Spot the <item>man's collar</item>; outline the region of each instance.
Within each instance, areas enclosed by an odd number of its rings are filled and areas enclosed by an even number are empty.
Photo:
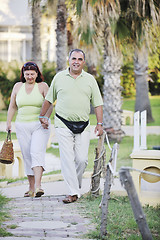
[[[68,75],[72,76],[69,71],[69,66],[66,70],[66,75]],[[80,75],[78,76],[83,76],[84,72],[83,68],[82,71]]]

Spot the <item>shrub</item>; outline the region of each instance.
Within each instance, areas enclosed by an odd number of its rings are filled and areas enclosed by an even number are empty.
[[[127,98],[132,97],[134,97],[136,93],[135,83],[134,76],[133,64],[129,63],[126,63],[122,68],[121,84],[122,88],[123,86],[122,95]]]
[[[42,73],[44,77],[45,82],[50,86],[51,82],[52,81],[54,76],[55,76],[56,72],[56,66],[55,62],[46,62],[48,61],[44,62],[42,67],[43,67]]]
[[[0,62],[0,87],[3,98],[3,100],[5,104],[6,108],[8,108],[10,100],[10,98],[13,86],[14,86],[14,84],[20,80],[20,69],[17,62],[13,61],[15,62],[8,63],[4,62]]]

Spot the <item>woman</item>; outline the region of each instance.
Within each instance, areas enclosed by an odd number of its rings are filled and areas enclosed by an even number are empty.
[[[48,121],[52,111],[52,105],[44,117],[46,120],[48,127],[42,126],[39,120],[40,109],[41,109],[43,102],[48,90],[48,85],[44,81],[43,77],[37,65],[33,62],[28,62],[23,65],[21,70],[21,74],[20,78],[21,82],[17,82],[14,86],[12,91],[10,104],[9,106],[7,118],[7,131],[11,129],[11,122],[15,113],[18,108],[18,113],[16,119],[15,125],[17,138],[20,146],[24,161],[24,165],[26,174],[28,178],[29,184],[29,190],[24,195],[24,197],[39,197],[44,194],[44,190],[41,187],[41,182],[42,174],[45,168],[45,156],[46,148],[50,133],[50,120],[48,125]]]

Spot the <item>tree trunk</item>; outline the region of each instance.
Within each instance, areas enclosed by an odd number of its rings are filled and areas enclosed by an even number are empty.
[[[121,128],[122,121],[121,116],[122,112],[121,107],[122,106],[121,95],[122,88],[120,84],[121,68],[121,58],[120,53],[115,53],[114,54],[112,50],[109,50],[109,54],[104,55],[104,73],[103,71],[104,77],[103,95],[104,97],[104,118],[103,116],[104,128],[107,133],[109,138],[114,140],[118,143],[124,135],[124,133]]]
[[[58,0],[57,11],[57,27],[56,31],[57,37],[56,35],[57,40],[57,44],[56,46],[57,48],[56,52],[57,60],[57,72],[65,69],[66,68],[67,56],[67,30],[66,26],[67,12],[65,2],[65,0]]]
[[[145,110],[147,111],[147,122],[153,122],[154,120],[152,116],[151,108],[148,93],[148,80],[147,82],[148,75],[148,71],[147,73],[148,67],[148,53],[146,45],[144,45],[140,48],[142,49],[135,48],[134,65],[135,79],[136,85],[136,96],[135,111],[139,111],[141,112]]]
[[[32,59],[39,67],[41,71],[42,69],[42,65],[41,48],[41,34],[40,30],[41,24],[41,13],[40,0],[36,0],[38,1],[32,1],[32,37],[33,35],[32,42]]]

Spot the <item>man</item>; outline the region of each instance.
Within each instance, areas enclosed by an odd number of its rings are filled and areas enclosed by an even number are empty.
[[[85,63],[85,55],[83,51],[79,49],[73,49],[69,55],[69,68],[56,74],[52,82],[41,110],[40,119],[41,123],[47,128],[48,123],[48,119],[44,116],[51,104],[56,100],[55,112],[56,110],[55,119],[55,129],[59,144],[59,149],[60,153],[62,174],[69,189],[69,195],[62,201],[65,203],[71,203],[77,200],[80,195],[79,191],[81,187],[83,174],[88,162],[88,153],[90,138],[89,133],[89,125],[90,101],[94,107],[97,120],[97,125],[95,128],[95,133],[99,136],[103,134],[102,122],[103,116],[103,101],[96,81],[93,76],[84,71],[83,67]]]

